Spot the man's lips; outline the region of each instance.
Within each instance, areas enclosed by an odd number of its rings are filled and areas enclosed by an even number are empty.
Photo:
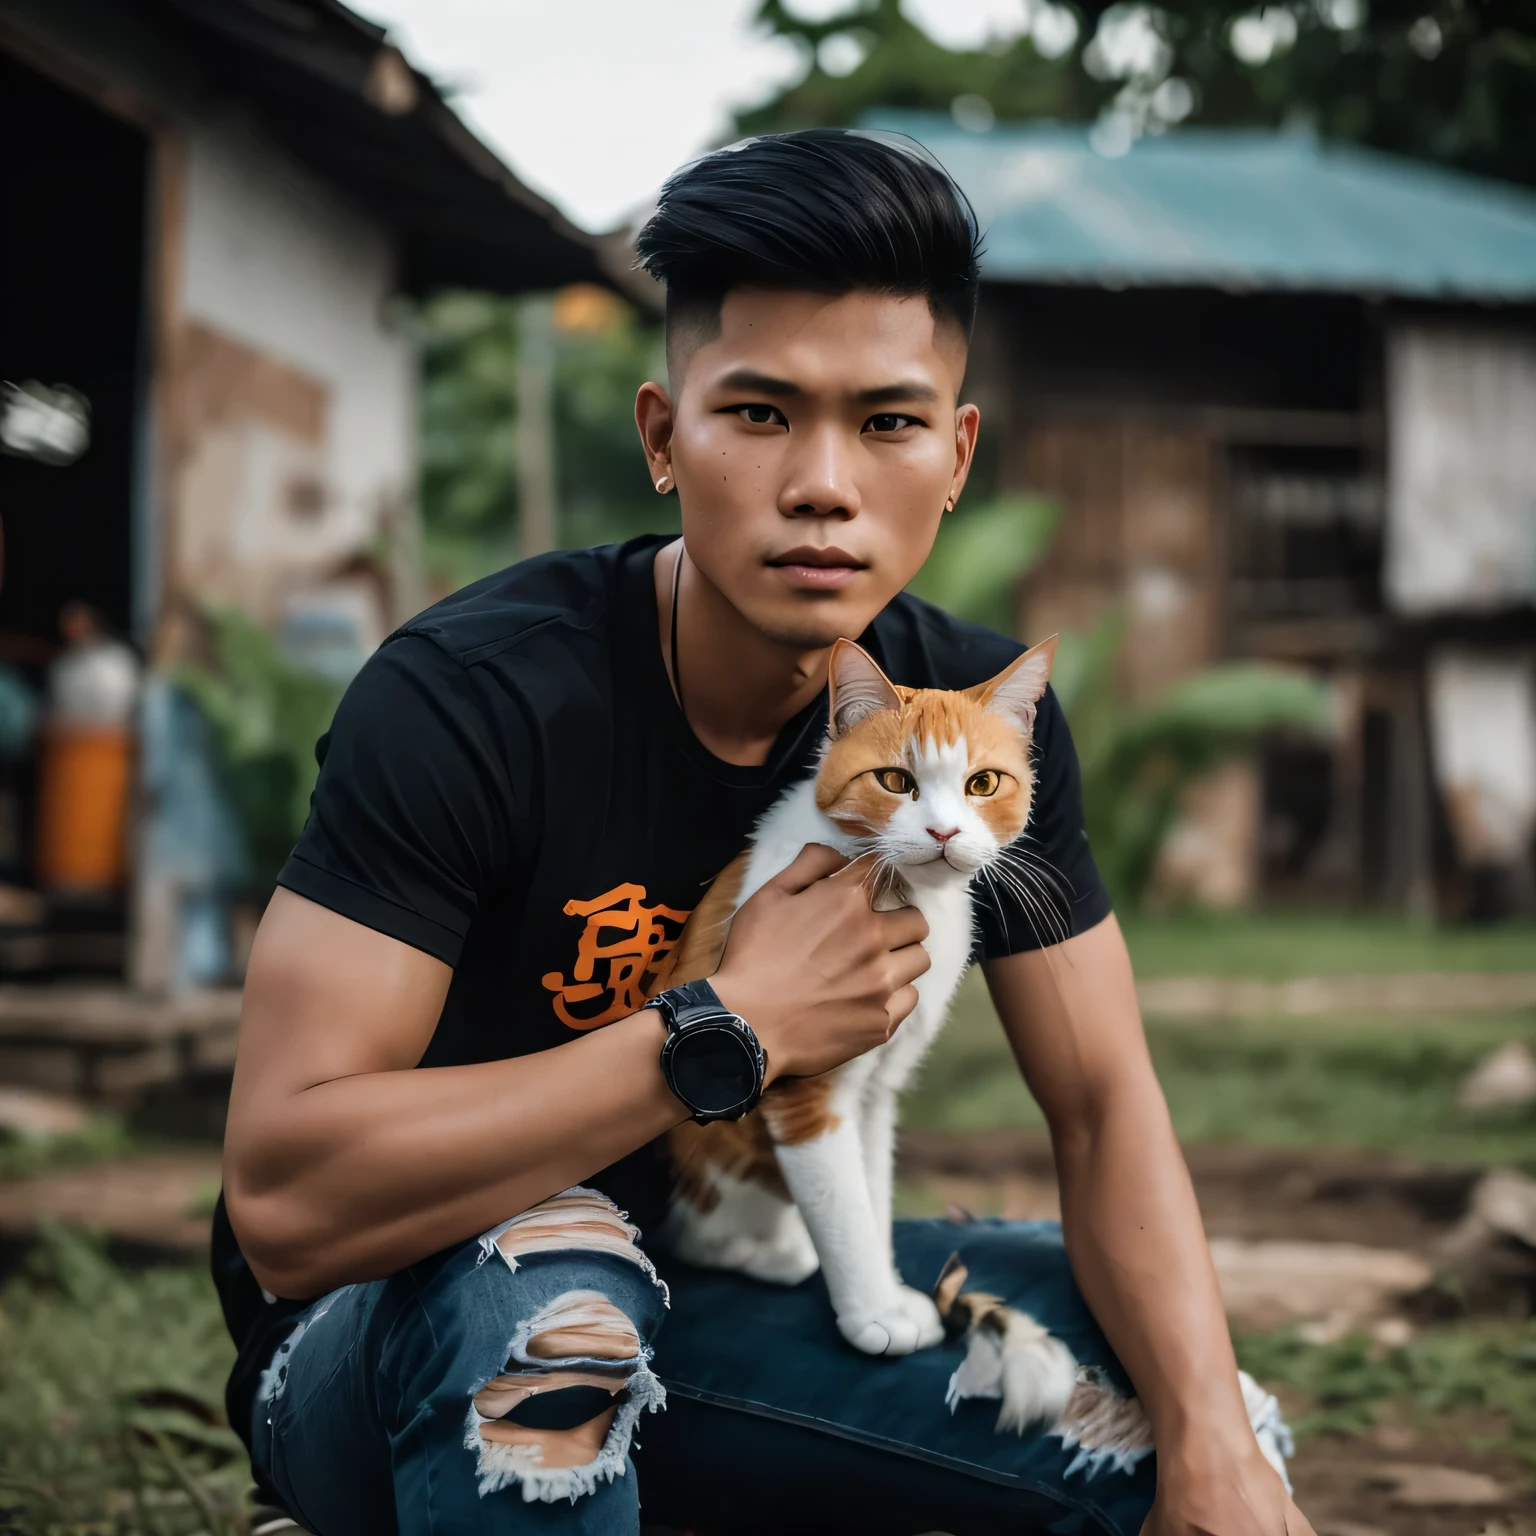
[[[835,590],[847,585],[867,566],[865,562],[835,546],[825,547],[800,546],[770,559],[766,564],[782,572],[791,585],[810,591]]]

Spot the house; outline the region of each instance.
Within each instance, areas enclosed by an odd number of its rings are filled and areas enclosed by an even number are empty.
[[[1052,494],[1065,512],[1056,546],[1023,593],[1029,635],[1086,627],[1117,604],[1128,629],[1121,684],[1132,701],[1222,657],[1257,658],[1306,667],[1329,680],[1337,726],[1332,742],[1273,741],[1252,773],[1228,775],[1200,804],[1244,855],[1247,893],[1466,914],[1529,903],[1536,813],[1536,194],[1291,132],[1190,130],[1144,139],[1114,159],[1095,152],[1090,130],[1033,124],[970,132],[940,117],[882,113],[867,125],[915,136],[952,171],[974,202],[985,230],[984,293],[968,386],[984,410],[982,482]]]
[[[626,281],[618,258],[529,190],[461,124],[437,87],[403,58],[381,30],[333,0],[0,0],[0,516],[4,532],[0,662],[35,684],[58,646],[60,608],[83,603],[162,672],[196,649],[194,614],[204,604],[235,606],[321,663],[354,664],[421,601],[416,505],[416,367],[408,299],[448,285],[514,292]],[[165,980],[172,941],[149,920],[144,857],[129,872],[128,898],[94,927],[94,962],[152,985]],[[24,888],[32,843],[30,771],[26,763],[0,765],[0,881]],[[0,911],[0,970],[18,968],[20,953]]]

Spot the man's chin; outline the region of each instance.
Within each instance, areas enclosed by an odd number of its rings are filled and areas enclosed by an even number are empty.
[[[867,611],[867,604],[817,599],[789,604],[775,604],[745,613],[746,617],[764,636],[778,645],[798,651],[810,651],[828,648],[839,638],[857,638],[866,629],[875,614]]]

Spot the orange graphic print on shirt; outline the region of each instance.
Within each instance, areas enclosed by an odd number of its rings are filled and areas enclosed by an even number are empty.
[[[592,899],[566,901],[564,914],[587,919],[577,944],[577,956],[570,981],[558,970],[543,975],[542,985],[553,994],[553,1009],[563,1024],[575,1030],[587,1030],[639,1011],[645,1002],[645,986],[671,952],[690,912],[655,903],[647,906],[645,886],[625,882]]]

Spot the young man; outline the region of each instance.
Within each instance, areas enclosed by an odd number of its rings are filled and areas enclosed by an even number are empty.
[[[977,291],[977,228],[963,195],[916,151],[865,134],[819,131],[753,140],[679,172],[639,241],[647,267],[667,284],[668,385],[645,384],[635,410],[653,484],[679,497],[684,537],[544,557],[475,585],[409,623],[363,668],[325,741],[311,817],[261,926],[250,964],[213,1264],[240,1353],[228,1398],[263,1486],[319,1535],[636,1530],[639,1519],[705,1531],[1108,1531],[1283,1536],[1309,1532],[1250,1428],[1194,1198],[1143,1041],[1126,952],[1085,843],[1074,748],[1049,694],[1036,719],[1032,846],[1065,894],[1053,935],[1022,907],[983,917],[985,975],[1022,1070],[1052,1127],[1071,1270],[1054,1224],[900,1222],[895,1248],[907,1282],[927,1290],[954,1249],[979,1285],[1020,1303],[1146,1408],[1158,1458],[1044,1431],[997,1432],[994,1403],[943,1404],[956,1346],[872,1359],[840,1341],[819,1278],[790,1291],[671,1264],[618,1216],[654,1235],[667,1190],[655,1140],[701,1107],[702,1058],[690,1088],[659,1060],[670,1028],[642,990],[699,896],[783,786],[808,770],[824,729],[827,653],[838,636],[858,637],[899,683],[961,688],[995,674],[1021,648],[902,595],[966,482],[979,413],[959,400]],[[814,845],[739,913],[713,987],[767,1053],[764,1080],[822,1073],[884,1040],[908,1012],[926,959],[919,913],[870,911],[861,869]]]

